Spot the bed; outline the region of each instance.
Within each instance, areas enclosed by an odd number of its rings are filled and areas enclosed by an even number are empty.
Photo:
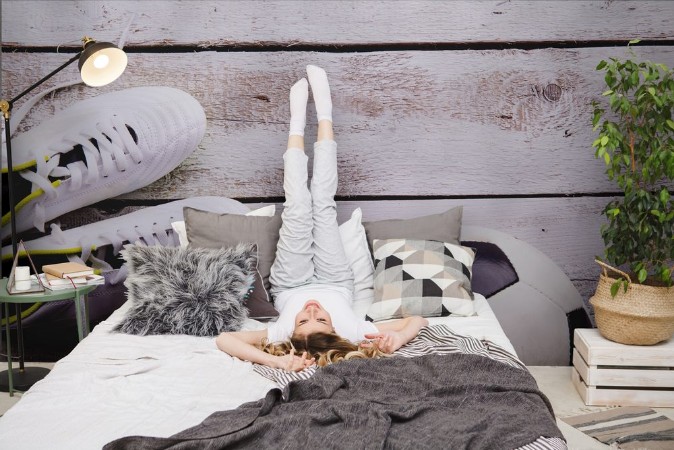
[[[199,444],[244,446],[279,441],[272,427],[261,425],[256,428],[262,435],[245,435],[256,426],[241,425],[222,436],[212,431],[262,415],[259,408],[277,413],[289,405],[285,396],[300,397],[299,406],[338,378],[350,386],[360,385],[362,373],[377,373],[377,364],[420,364],[427,376],[445,375],[444,387],[461,377],[467,377],[458,404],[473,398],[486,385],[509,403],[508,408],[487,413],[479,408],[454,409],[455,417],[470,417],[470,425],[463,425],[465,446],[501,448],[565,448],[548,402],[537,389],[523,364],[539,359],[539,353],[548,348],[565,360],[569,351],[570,315],[583,306],[577,293],[563,273],[543,255],[516,239],[492,230],[466,226],[461,233],[462,244],[476,246],[483,257],[474,263],[474,278],[488,293],[474,293],[474,316],[429,317],[429,333],[440,338],[425,355],[414,354],[414,358],[389,358],[367,362],[375,367],[354,367],[363,361],[343,362],[297,381],[271,376],[252,364],[235,359],[217,350],[213,337],[181,335],[131,335],[114,331],[134,307],[129,300],[96,327],[70,354],[56,363],[50,374],[24,394],[21,400],[0,419],[0,436],[15,449],[74,448],[165,448],[171,445],[193,448]],[[393,448],[411,445],[399,437],[412,436],[413,426],[435,427],[434,422],[418,424],[415,418],[428,415],[416,412],[404,420],[393,420],[397,428],[389,430]],[[532,326],[533,334],[507,334],[506,326],[519,331],[523,328],[517,318],[542,312],[548,324],[541,337],[539,326]],[[514,422],[516,416],[537,424],[527,437],[515,430],[504,432],[496,424]],[[351,437],[360,436],[348,415],[332,404],[318,412],[333,411],[346,422],[336,427]],[[387,366],[383,373],[404,374],[419,367]],[[261,329],[266,324],[249,318],[243,322],[243,329]],[[337,448],[353,446],[335,434],[329,446]],[[379,402],[366,401],[348,407],[352,413]],[[519,394],[523,396],[526,412],[518,413],[511,405],[519,402]],[[434,428],[427,435],[442,439],[449,432]],[[409,409],[409,402],[390,414],[399,418]],[[490,436],[486,429],[476,430],[486,421],[494,425],[487,427],[502,437]],[[364,314],[367,300],[359,299],[354,309]],[[479,368],[451,373],[452,367],[460,368],[465,364]],[[439,442],[418,440],[417,444],[432,448]],[[450,394],[429,388],[442,400]],[[421,411],[435,411],[439,408],[420,404]],[[414,383],[401,374],[405,387]],[[296,441],[288,441],[287,447],[302,446]],[[500,414],[516,414],[505,421]],[[521,309],[522,301],[530,305],[528,310]],[[310,424],[323,420],[308,417]],[[500,379],[481,379],[489,374]],[[413,398],[432,397],[416,393]],[[234,441],[220,440],[238,436]],[[502,381],[509,386],[496,387]],[[515,440],[507,440],[511,431]],[[436,354],[441,347],[446,354]]]

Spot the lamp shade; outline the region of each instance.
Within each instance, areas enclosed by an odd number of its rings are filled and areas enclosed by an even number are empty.
[[[127,54],[113,44],[105,42],[96,42],[91,40],[86,43],[79,60],[78,66],[80,71],[83,82],[89,86],[96,87],[103,86],[110,83],[118,78],[125,70],[127,63]]]

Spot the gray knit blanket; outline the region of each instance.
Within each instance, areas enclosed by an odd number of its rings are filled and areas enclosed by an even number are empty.
[[[376,449],[387,448],[513,449],[533,445],[540,437],[551,438],[563,445],[562,435],[557,427],[551,406],[527,370],[478,354],[452,353],[424,355],[412,358],[401,357],[355,360],[335,364],[318,370],[308,379],[290,382],[284,389],[273,389],[261,400],[245,404],[236,409],[214,413],[200,424],[168,438],[132,436],[119,439],[107,444],[106,449],[143,449],[294,448]]]

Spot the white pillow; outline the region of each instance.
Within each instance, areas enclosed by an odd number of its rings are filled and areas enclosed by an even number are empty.
[[[358,317],[364,318],[368,310],[374,299],[373,278],[374,270],[374,266],[367,242],[365,230],[362,224],[362,212],[360,208],[356,208],[352,213],[351,218],[339,226],[340,235],[346,255],[354,276],[354,298],[353,309]]]
[[[271,217],[275,215],[276,210],[276,206],[274,205],[267,205],[269,206],[262,207],[258,209],[250,211],[244,215],[248,216],[260,216]]]
[[[180,221],[172,222],[171,225],[174,231],[178,235],[180,246],[184,248],[188,246],[188,241],[187,237],[185,224],[184,220]],[[249,216],[265,216],[269,217],[274,216],[276,209],[275,205],[269,205],[249,212],[244,215]]]

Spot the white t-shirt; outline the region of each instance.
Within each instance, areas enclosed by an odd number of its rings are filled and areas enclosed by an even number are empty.
[[[275,305],[280,313],[278,319],[269,325],[267,331],[267,339],[271,342],[288,341],[293,332],[295,325],[295,318],[307,301],[315,299],[330,315],[333,326],[338,335],[352,342],[358,342],[364,339],[364,335],[379,332],[374,324],[357,317],[351,308],[352,294],[349,290],[340,286],[321,284],[311,284],[284,291],[275,298]]]

